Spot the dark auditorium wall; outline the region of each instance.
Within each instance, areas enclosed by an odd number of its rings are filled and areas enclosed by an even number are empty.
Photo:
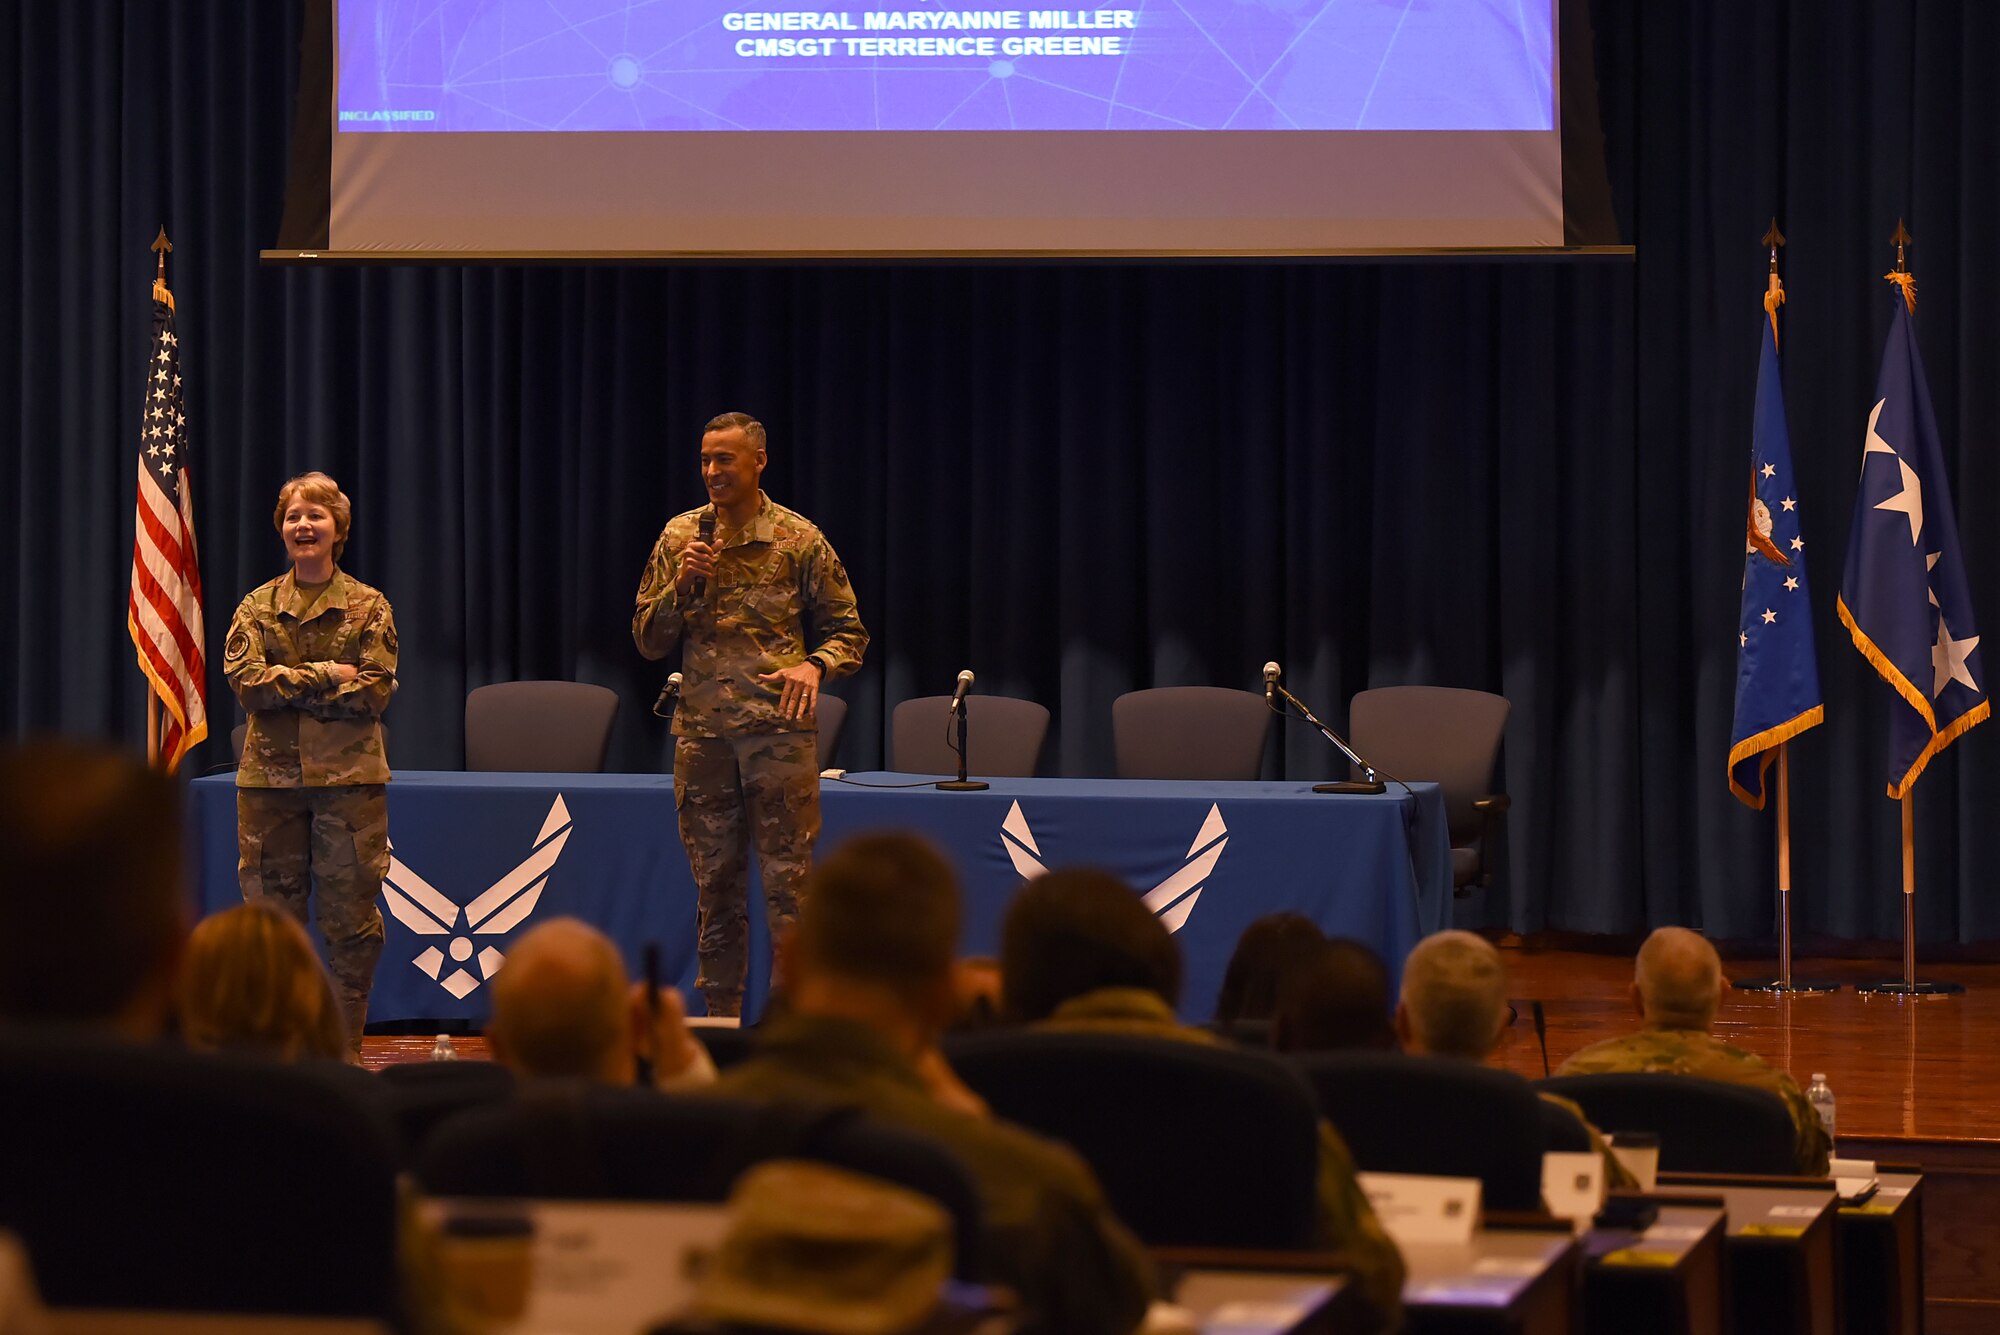
[[[1860,439],[1890,304],[1887,235],[1907,215],[1922,298],[1919,317],[1981,622],[2000,628],[2000,263],[1995,238],[2000,6],[1843,0],[1595,5],[1612,189],[1637,263],[285,270],[258,267],[280,215],[299,18],[294,4],[69,0],[9,7],[0,70],[13,125],[0,131],[0,400],[10,408],[4,500],[11,570],[0,578],[0,721],[142,738],[143,694],[123,625],[151,237],[167,223],[189,384],[211,664],[237,597],[282,568],[268,507],[291,471],[325,466],[354,496],[357,532],[344,564],[394,599],[404,654],[391,758],[406,769],[457,766],[463,693],[493,679],[568,676],[613,686],[625,700],[613,766],[657,768],[668,745],[646,710],[665,668],[638,660],[626,629],[640,563],[665,516],[697,502],[697,427],[713,411],[749,408],[772,428],[771,494],[822,522],[854,573],[873,641],[841,756],[855,770],[880,764],[887,706],[974,667],[986,689],[1036,696],[1056,708],[1049,772],[1107,773],[1113,696],[1149,684],[1255,685],[1266,657],[1333,719],[1364,686],[1424,681],[1502,690],[1509,698],[1510,890],[1477,910],[1517,928],[1617,932],[1682,921],[1731,937],[1770,935],[1773,826],[1725,792],[1748,427],[1767,218],[1785,225],[1789,395],[1829,722],[1794,745],[1795,862],[1802,930],[1860,937],[1898,934],[1896,807],[1882,796],[1885,697],[1833,619]],[[1971,732],[1918,787],[1920,917],[1928,940],[2000,939],[2000,843],[1985,837],[2000,801],[2000,724]],[[1279,760],[1291,777],[1329,771],[1325,745],[1293,728]],[[212,671],[214,732],[226,737],[235,705]]]

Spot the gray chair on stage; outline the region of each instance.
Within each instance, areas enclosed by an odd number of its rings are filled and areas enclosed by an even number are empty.
[[[817,733],[816,750],[817,765],[822,770],[829,768],[848,712],[847,703],[840,698],[823,693],[818,696],[815,708]]]
[[[1474,886],[1489,886],[1497,857],[1497,828],[1510,803],[1506,794],[1495,791],[1497,765],[1510,705],[1505,697],[1484,691],[1428,686],[1400,686],[1367,690],[1354,695],[1350,709],[1350,739],[1356,751],[1382,772],[1409,781],[1434,781],[1442,787],[1449,825],[1454,888],[1462,893]]]
[[[1272,714],[1262,694],[1221,687],[1188,686],[1144,689],[1123,694],[1113,702],[1114,743],[1118,777],[1130,779],[1251,780],[1259,777]]]
[[[602,772],[619,703],[616,693],[600,685],[566,681],[517,681],[485,685],[468,693],[465,710],[466,769],[470,771],[593,773]]]
[[[968,697],[966,770],[973,777],[1032,777],[1036,771],[1051,717],[1049,709],[1035,702],[1011,697],[975,695]],[[890,748],[892,770],[915,774],[956,774],[956,723],[950,719],[950,696],[930,696],[901,701],[892,712]]]

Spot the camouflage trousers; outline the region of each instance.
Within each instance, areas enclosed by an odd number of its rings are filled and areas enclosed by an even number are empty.
[[[771,937],[775,945],[796,918],[800,891],[820,827],[816,740],[812,733],[744,734],[725,738],[679,737],[675,753],[675,793],[680,833],[698,891],[698,987],[707,999],[711,1014],[740,1015],[748,955],[749,846],[755,840]]]
[[[239,788],[238,793],[239,839],[239,885],[246,900],[269,897],[305,925],[314,881],[318,885],[317,917],[326,945],[329,971],[344,1012],[351,1046],[359,1049],[371,985],[384,941],[384,925],[377,901],[389,861],[386,795],[383,784],[311,788]]]

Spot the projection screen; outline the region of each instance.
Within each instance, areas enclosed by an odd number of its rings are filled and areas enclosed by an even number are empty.
[[[1612,245],[1587,43],[1554,0],[1113,0],[1110,9],[1015,8],[1019,0],[409,0],[309,0],[290,193],[275,258],[1241,256],[1543,250]]]

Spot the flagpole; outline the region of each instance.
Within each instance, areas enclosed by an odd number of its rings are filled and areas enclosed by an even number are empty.
[[[1780,908],[1780,951],[1778,991],[1788,993],[1794,989],[1792,969],[1790,896],[1791,892],[1789,810],[1788,743],[1781,743],[1778,749],[1777,767],[1778,877]]]
[[[146,677],[147,764],[157,769],[161,762],[160,698],[156,685]],[[173,248],[162,225],[150,249],[157,255],[156,272],[151,291],[154,302],[164,301],[171,305],[171,296],[167,293],[164,268],[167,253]]]
[[[1914,817],[1914,787],[1906,787],[1901,800],[1901,856],[1904,932],[1904,990],[1914,993],[1916,988],[1914,895],[1915,891]]]
[[[1901,861],[1903,904],[1903,977],[1899,980],[1856,984],[1857,992],[1912,996],[1957,995],[1965,990],[1961,984],[1938,981],[1919,982],[1916,976],[1915,863],[1914,814],[1914,775],[1906,775],[1901,782]],[[1900,217],[1896,230],[1890,239],[1896,248],[1895,268],[1887,277],[1898,285],[1911,313],[1915,308],[1914,279],[1907,268],[1906,247],[1914,241]]]
[[[1777,977],[1745,980],[1731,984],[1736,990],[1765,992],[1785,996],[1797,993],[1828,993],[1840,990],[1840,983],[1824,980],[1795,981],[1792,969],[1791,860],[1789,813],[1789,740],[1780,742],[1776,748],[1777,779],[1779,967]],[[1771,325],[1773,348],[1777,347],[1778,329],[1777,313],[1786,298],[1778,266],[1778,250],[1787,243],[1774,216],[1761,243],[1768,251],[1767,291],[1763,304]]]

